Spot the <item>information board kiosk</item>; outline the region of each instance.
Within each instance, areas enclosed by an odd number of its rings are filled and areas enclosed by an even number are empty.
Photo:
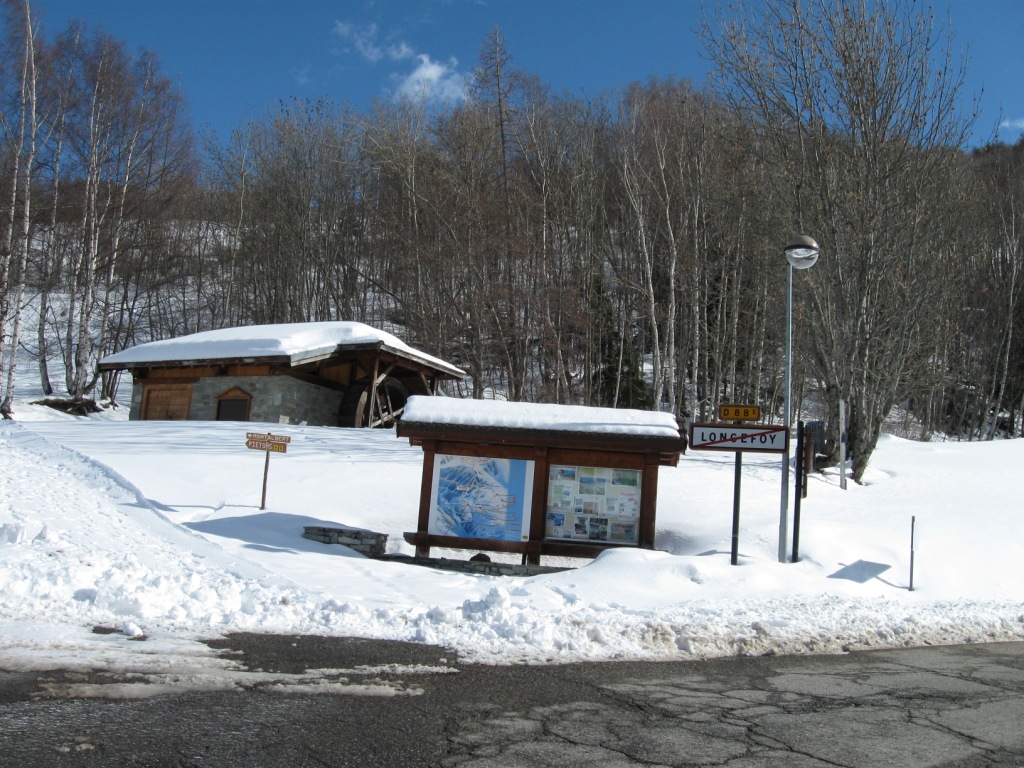
[[[396,433],[425,450],[417,531],[405,533],[406,540],[416,546],[417,556],[428,557],[431,547],[522,553],[524,563],[538,564],[541,555],[593,557],[607,547],[654,547],[658,467],[675,465],[687,442],[673,416],[661,412],[414,396],[408,403]]]

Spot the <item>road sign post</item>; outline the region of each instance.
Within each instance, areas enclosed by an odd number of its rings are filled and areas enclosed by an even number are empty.
[[[806,468],[804,458],[805,423],[801,419],[798,423],[796,455],[796,464],[794,502],[792,543],[791,561],[795,563],[799,561],[799,541],[801,518],[801,508],[806,479]]]
[[[732,529],[731,542],[731,565],[738,565],[739,532],[740,522],[740,497],[743,453],[738,450],[735,454],[734,492]]]
[[[249,432],[246,436],[246,448],[265,451],[265,459],[260,510],[265,510],[266,504],[267,482],[269,470],[270,453],[287,453],[287,445],[291,440],[291,436],[277,435],[269,433],[255,433]]]
[[[738,552],[742,458],[743,452],[782,453],[788,451],[789,430],[783,426],[718,423],[695,423],[690,426],[689,447],[694,450],[727,451],[735,452],[735,464],[731,564],[738,565]],[[756,406],[720,406],[719,414],[741,419],[747,414],[760,417],[760,408]]]
[[[914,591],[914,560],[917,547],[916,540],[916,516],[912,516],[911,521],[911,538],[910,561],[909,591]]]

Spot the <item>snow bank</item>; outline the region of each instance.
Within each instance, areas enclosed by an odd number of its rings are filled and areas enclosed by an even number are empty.
[[[540,663],[620,659],[689,659],[765,653],[840,653],[851,649],[1024,639],[1024,532],[1014,478],[1024,456],[1024,441],[978,444],[922,444],[883,439],[865,485],[841,491],[835,474],[815,475],[803,508],[802,562],[782,565],[777,560],[778,462],[746,461],[742,500],[740,566],[729,565],[733,457],[688,454],[677,468],[662,468],[659,483],[658,551],[614,550],[567,572],[521,579],[470,576],[363,558],[345,547],[303,540],[302,526],[341,524],[386,532],[393,551],[410,551],[400,533],[414,529],[423,454],[389,431],[291,427],[289,454],[271,459],[267,510],[258,510],[264,455],[244,448],[244,433],[261,425],[190,422],[138,422],[59,419],[0,424],[0,667],[44,668],[48,665],[114,665],[158,651],[197,662],[209,656],[193,640],[239,630],[371,637],[442,644],[468,660],[489,663]],[[910,516],[915,514],[921,535],[913,592],[908,590]]]

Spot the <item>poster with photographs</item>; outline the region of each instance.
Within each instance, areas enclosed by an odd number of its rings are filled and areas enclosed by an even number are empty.
[[[578,466],[550,465],[546,522],[546,537],[550,539],[602,542],[637,545],[640,505],[641,471]]]

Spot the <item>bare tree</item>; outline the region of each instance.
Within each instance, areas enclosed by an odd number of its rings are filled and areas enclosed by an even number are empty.
[[[487,218],[486,226],[499,236],[493,242],[493,250],[488,259],[486,280],[489,285],[486,304],[489,323],[493,326],[492,342],[501,353],[506,373],[506,383],[509,399],[517,401],[525,398],[535,319],[537,269],[544,255],[539,253],[531,233],[535,226],[531,218],[522,214],[529,207],[530,187],[518,171],[523,137],[518,123],[522,119],[524,74],[514,68],[499,29],[494,28],[485,40],[469,88],[469,109],[476,110],[489,130],[481,134],[479,162],[485,163],[486,186],[479,190],[490,196],[482,210]]]
[[[2,249],[7,256],[0,265],[0,371],[3,371],[2,360],[5,351],[8,359],[3,399],[0,403],[0,412],[6,420],[11,417],[17,370],[17,352],[19,347],[30,240],[32,184],[38,141],[39,123],[37,93],[38,72],[36,31],[33,24],[29,1],[8,0],[6,7],[12,18],[12,50],[19,44],[21,49],[21,71],[17,93],[16,124],[10,132],[9,140],[13,162],[9,211]],[[13,320],[10,338],[5,340],[4,332],[9,318]]]
[[[853,454],[854,479],[861,480],[890,408],[907,396],[920,372],[927,343],[922,329],[934,321],[934,307],[957,216],[948,206],[952,170],[971,121],[959,112],[964,69],[954,60],[949,37],[936,27],[929,9],[906,0],[784,1],[741,5],[736,15],[715,27],[706,23],[702,38],[721,75],[720,91],[760,132],[767,160],[776,170],[779,241],[799,231],[815,234],[825,253],[799,293],[808,295],[813,319],[813,362],[832,413],[840,397],[850,404],[849,444]]]
[[[959,241],[956,287],[944,304],[949,311],[944,324],[945,333],[935,357],[938,364],[933,389],[922,401],[934,426],[953,435],[975,439],[991,439],[997,435],[1020,434],[1024,402],[1024,361],[1021,338],[1024,329],[1024,194],[1024,140],[1013,147],[995,143],[973,153],[964,170],[973,193],[967,201],[971,214]]]

